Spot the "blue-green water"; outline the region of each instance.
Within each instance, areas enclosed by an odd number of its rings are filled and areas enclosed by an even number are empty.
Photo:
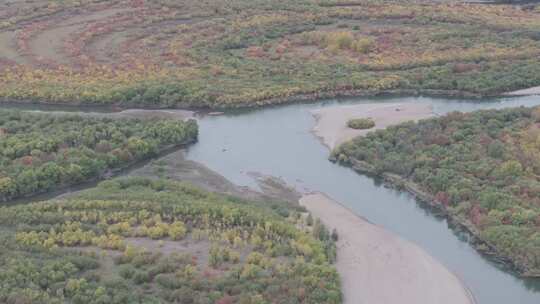
[[[315,122],[308,110],[337,104],[337,101],[324,101],[313,104],[292,105],[217,116],[207,116],[200,119],[200,141],[188,150],[188,158],[203,163],[239,185],[257,186],[245,172],[254,171],[282,178],[289,183],[298,187],[324,192],[367,219],[386,228],[419,245],[457,274],[471,290],[480,304],[506,304],[511,303],[540,304],[540,281],[520,279],[479,255],[467,242],[467,236],[453,232],[448,226],[446,220],[436,216],[421,206],[408,194],[385,188],[372,179],[358,174],[350,169],[328,162],[328,151],[310,132]],[[489,108],[499,108],[515,106],[531,106],[540,104],[540,96],[487,100],[454,100],[431,98],[400,98],[352,99],[339,102],[345,104],[380,102],[427,102],[432,104],[435,112],[441,114],[454,110],[465,111]]]

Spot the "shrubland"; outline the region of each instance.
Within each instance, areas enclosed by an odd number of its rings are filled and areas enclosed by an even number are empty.
[[[347,121],[347,125],[349,128],[356,129],[369,129],[374,127],[375,126],[375,122],[370,118],[357,118],[353,119],[349,119],[351,120]]]
[[[289,206],[289,215],[280,215],[267,205],[260,202],[251,202],[203,191],[186,184],[164,180],[152,180],[139,178],[104,181],[98,187],[64,199],[9,207],[0,207],[0,303],[222,303],[341,303],[340,283],[336,270],[331,264],[335,257],[335,246],[329,232],[317,220],[309,226],[301,207]]]

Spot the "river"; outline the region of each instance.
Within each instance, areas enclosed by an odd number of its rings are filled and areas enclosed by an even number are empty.
[[[384,187],[374,179],[358,174],[352,170],[332,163],[328,161],[329,152],[310,131],[316,122],[309,111],[318,108],[338,104],[334,99],[311,104],[299,104],[247,111],[233,112],[220,116],[206,116],[199,119],[200,141],[188,149],[187,158],[203,163],[237,184],[256,187],[256,183],[246,173],[252,171],[283,178],[288,183],[302,189],[322,191],[373,223],[378,224],[419,245],[449,268],[469,287],[480,304],[506,304],[510,303],[531,304],[540,304],[540,280],[526,280],[518,278],[480,255],[467,243],[467,235],[450,229],[446,220],[423,208],[411,195]],[[380,102],[426,102],[432,104],[435,113],[442,114],[452,111],[470,111],[480,109],[540,105],[540,97],[526,97],[484,100],[453,100],[423,97],[405,98],[367,98],[343,100],[339,104],[350,104]]]
[[[188,149],[186,158],[202,163],[237,184],[257,188],[257,184],[247,173],[251,171],[282,178],[288,183],[302,190],[317,190],[325,193],[343,204],[357,214],[419,245],[455,273],[471,290],[479,304],[506,304],[510,303],[531,304],[540,304],[540,279],[521,279],[480,255],[469,244],[467,235],[450,229],[446,220],[419,204],[411,195],[384,187],[376,180],[359,174],[348,168],[337,165],[328,161],[329,151],[310,131],[316,122],[309,110],[340,104],[351,104],[381,102],[416,102],[431,103],[436,114],[443,114],[452,111],[469,111],[481,109],[540,105],[540,96],[532,96],[485,100],[472,100],[419,97],[384,98],[354,98],[340,101],[328,100],[307,104],[297,104],[245,111],[233,111],[220,116],[203,116],[199,118],[200,135],[199,142]],[[111,109],[23,105],[5,105],[4,108],[18,108],[23,110],[105,112]]]

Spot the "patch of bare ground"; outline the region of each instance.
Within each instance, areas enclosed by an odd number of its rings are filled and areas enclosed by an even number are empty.
[[[196,258],[197,266],[202,269],[208,266],[209,260],[209,251],[212,244],[207,240],[195,240],[190,237],[180,241],[164,240],[153,240],[153,239],[137,237],[138,238],[126,238],[125,240],[126,244],[139,248],[143,248],[151,252],[158,252],[166,256],[176,253],[181,254],[187,254]]]
[[[135,176],[142,176],[152,178],[165,178],[180,181],[188,182],[201,188],[207,191],[239,197],[247,200],[266,201],[279,201],[288,202],[296,205],[300,196],[295,190],[284,183],[281,179],[263,175],[256,173],[249,173],[259,185],[261,192],[257,191],[245,186],[239,186],[231,182],[221,175],[213,171],[202,164],[185,158],[185,151],[180,150],[174,152],[131,172],[130,175]]]
[[[474,298],[470,292],[457,277],[431,256],[416,245],[358,216],[332,199],[320,193],[312,193],[302,197],[300,204],[305,207],[331,229],[336,229],[339,236],[337,244],[337,259],[336,266],[341,277],[345,304],[375,303],[380,304],[411,303],[418,304],[474,304]]]
[[[185,159],[185,152],[181,150],[172,153],[130,173],[133,176],[141,176],[153,178],[166,178],[181,181],[185,181],[193,184],[207,191],[231,195],[248,199],[260,198],[260,194],[245,187],[238,186],[232,183],[222,176],[211,170],[205,166],[199,163]]]
[[[301,194],[292,187],[289,186],[284,180],[280,178],[262,174],[257,172],[248,172],[247,174],[255,180],[263,193],[268,196],[290,202],[296,202],[301,198]]]
[[[173,254],[187,254],[195,258],[198,268],[202,270],[209,268],[210,250],[212,243],[206,239],[196,240],[189,236],[184,239],[179,241],[167,240],[155,240],[148,238],[144,238],[138,237],[125,239],[126,244],[139,248],[143,248],[151,252],[158,252],[166,256]],[[242,248],[233,249],[240,254],[239,262],[244,262],[249,254],[253,250],[252,246],[247,245]]]
[[[420,103],[395,103],[391,104],[385,103],[375,103],[371,104],[345,105],[340,106],[328,107],[311,111],[316,120],[316,124],[312,131],[321,141],[325,145],[331,149],[335,148],[341,144],[358,136],[362,136],[376,129],[383,129],[389,126],[408,121],[415,121],[428,118],[435,116],[434,115],[431,105]],[[347,121],[356,118],[371,118],[375,123],[375,127],[369,129],[359,130],[347,127]]]
[[[73,34],[84,29],[85,25],[115,16],[115,15],[131,11],[133,9],[108,8],[108,9],[92,12],[82,15],[71,16],[66,20],[58,23],[41,32],[30,41],[30,51],[32,56],[41,60],[51,61],[62,64],[68,64],[71,62],[68,55],[63,51],[64,41]]]
[[[103,278],[109,278],[115,276],[115,264],[114,259],[122,255],[122,252],[113,250],[105,249],[100,248],[96,246],[88,246],[84,247],[66,247],[65,249],[69,251],[74,251],[86,255],[91,255],[99,258],[99,267],[94,271],[98,274]]]

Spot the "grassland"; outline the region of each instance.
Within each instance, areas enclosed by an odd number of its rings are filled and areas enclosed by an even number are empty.
[[[368,95],[384,93],[417,93],[480,96],[493,95],[540,84],[540,64],[537,58],[540,53],[540,9],[534,5],[522,6],[470,4],[454,2],[395,1],[289,0],[282,1],[256,0],[210,1],[128,0],[42,1],[31,0],[0,3],[0,99],[7,101],[77,104],[117,104],[129,107],[178,107],[182,106],[218,108],[256,106],[338,95]]]

